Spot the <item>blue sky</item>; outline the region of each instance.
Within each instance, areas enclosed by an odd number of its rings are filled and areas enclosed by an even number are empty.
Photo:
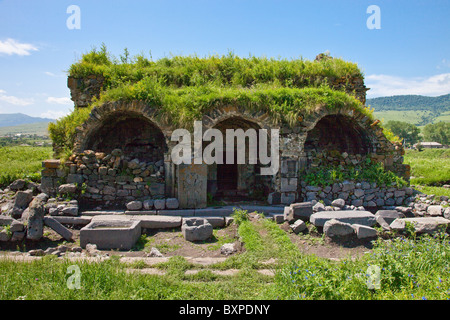
[[[211,54],[226,54],[229,50],[240,56],[252,55],[279,58],[299,58],[314,59],[318,53],[328,51],[333,56],[356,62],[364,72],[366,84],[370,89],[367,97],[386,96],[400,94],[418,94],[434,96],[450,93],[450,1],[444,0],[415,1],[391,0],[307,0],[303,1],[189,0],[180,1],[164,0],[97,0],[93,1],[37,0],[0,0],[0,113],[24,113],[29,115],[56,118],[68,113],[73,107],[67,85],[66,69],[85,52],[104,43],[112,54],[119,56],[126,47],[132,55],[151,52],[152,58],[156,59],[173,54],[205,56]],[[65,22],[70,16],[66,10],[71,4],[80,7],[80,29],[69,30]],[[380,29],[369,29],[365,23],[371,14],[366,12],[370,4],[380,7]]]

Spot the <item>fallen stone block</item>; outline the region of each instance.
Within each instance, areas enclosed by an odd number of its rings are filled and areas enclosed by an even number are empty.
[[[295,221],[292,225],[290,225],[291,230],[296,234],[298,234],[306,229],[307,227],[305,222],[299,219],[300,220]]]
[[[14,207],[20,208],[23,209],[27,208],[29,204],[32,200],[33,198],[33,194],[31,190],[26,190],[28,191],[18,191],[16,194],[15,200],[14,203]]]
[[[290,209],[287,211],[286,220],[289,221],[300,219],[307,221],[313,213],[313,204],[310,202],[305,202],[301,203],[294,203],[289,206]],[[286,209],[284,212],[285,212],[286,215]]]
[[[431,216],[442,216],[443,211],[443,207],[439,205],[432,205],[427,208],[427,213]]]
[[[353,224],[352,226],[354,229],[358,239],[360,239],[373,238],[377,236],[377,231],[373,228],[363,225],[357,224]]]
[[[375,217],[381,217],[386,223],[391,224],[394,220],[398,218],[402,218],[398,211],[394,210],[379,210],[375,213]]]
[[[283,223],[285,219],[284,220],[284,215],[282,214],[272,214],[274,220],[277,224],[281,224]]]
[[[373,226],[376,222],[375,216],[371,213],[367,211],[353,211],[342,210],[338,211],[324,211],[312,214],[310,218],[310,222],[316,226],[323,227],[326,221],[333,219],[337,220],[341,222],[352,224],[360,224],[369,226]]]
[[[183,223],[181,228],[183,236],[187,241],[204,241],[212,237],[213,231],[213,226],[209,223],[208,223],[206,219],[202,218],[191,218],[187,219],[183,219]]]
[[[354,233],[354,230],[351,224],[347,223],[334,219],[330,219],[325,222],[323,227],[323,231],[325,235],[332,238],[333,237],[339,236],[341,237],[350,235]]]
[[[73,237],[73,233],[59,222],[55,219],[53,217],[45,216],[44,219],[44,224],[49,227],[64,238],[64,239],[68,241],[72,241]]]
[[[11,234],[4,229],[0,231],[0,242],[5,242],[10,240],[11,238]]]
[[[399,231],[405,230],[407,222],[412,223],[417,233],[433,233],[442,229],[446,229],[450,224],[450,220],[446,219],[442,217],[418,217],[416,218],[400,218],[393,221],[390,225],[391,228],[397,230],[401,230]]]

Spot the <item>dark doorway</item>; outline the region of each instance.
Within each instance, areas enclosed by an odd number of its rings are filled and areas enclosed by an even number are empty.
[[[226,191],[225,193],[230,194],[232,193],[232,191],[236,192],[238,188],[238,171],[237,158],[237,154],[238,153],[234,152],[234,164],[226,164],[226,156],[227,155],[223,154],[223,160],[224,164],[217,164],[217,181],[218,191],[222,193],[222,194]]]

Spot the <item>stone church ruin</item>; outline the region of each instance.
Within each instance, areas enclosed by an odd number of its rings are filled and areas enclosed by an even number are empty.
[[[403,147],[399,144],[388,140],[377,120],[370,116],[365,107],[366,91],[362,73],[337,69],[338,64],[354,64],[322,55],[314,61],[297,60],[277,62],[273,60],[260,60],[270,66],[281,64],[294,68],[296,63],[318,68],[320,76],[299,70],[286,77],[275,72],[265,76],[271,79],[270,85],[263,76],[241,81],[245,84],[233,84],[237,76],[245,77],[238,63],[253,65],[251,59],[229,58],[222,61],[218,58],[191,58],[199,63],[198,70],[192,71],[183,58],[177,58],[151,62],[144,68],[131,64],[123,76],[131,79],[118,84],[110,79],[114,76],[106,71],[94,71],[90,74],[73,71],[69,72],[68,83],[76,113],[87,109],[89,114],[75,129],[72,137],[71,154],[64,161],[54,160],[45,161],[42,173],[42,190],[54,196],[61,185],[73,184],[77,187],[76,198],[84,208],[124,208],[131,202],[151,203],[154,210],[157,200],[166,200],[161,209],[181,208],[186,209],[206,208],[211,201],[257,201],[263,203],[288,205],[297,201],[321,200],[328,204],[339,196],[349,204],[364,206],[373,205],[379,206],[406,201],[407,195],[391,200],[386,195],[394,192],[391,186],[377,185],[370,181],[344,181],[326,186],[310,186],[304,179],[308,172],[329,166],[344,168],[355,167],[367,162],[380,163],[386,171],[390,171],[405,179],[409,180],[409,167],[403,163]],[[202,121],[203,131],[214,128],[224,132],[228,129],[279,129],[279,171],[273,176],[260,175],[262,164],[208,164],[175,165],[170,156],[176,143],[170,139],[172,132],[181,127],[179,119],[192,114],[192,120]],[[213,88],[195,83],[199,77],[212,82],[216,76],[222,87]],[[108,95],[119,88],[130,89],[125,97]],[[181,96],[187,104],[171,108],[167,106]],[[160,92],[149,84],[152,77],[161,80],[155,81],[165,89]],[[230,60],[237,64],[229,66],[234,72],[225,71],[225,62]],[[213,62],[219,66],[212,71],[201,69]],[[54,140],[55,152],[63,147]],[[90,64],[81,62],[73,66],[80,68]],[[135,75],[140,69],[145,75]]]

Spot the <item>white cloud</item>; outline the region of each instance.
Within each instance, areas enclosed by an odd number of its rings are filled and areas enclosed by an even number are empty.
[[[41,114],[40,117],[44,118],[57,119],[58,119],[65,116],[70,113],[70,109],[69,111],[63,111],[47,110],[47,111]]]
[[[6,102],[11,104],[21,106],[25,106],[30,105],[34,103],[34,100],[29,98],[20,98],[13,96],[6,95],[6,91],[2,90],[0,90],[0,101]]]
[[[73,103],[72,102],[70,98],[66,97],[49,97],[45,100],[49,103],[65,105],[69,105]]]
[[[368,98],[371,98],[384,96],[403,95],[414,95],[437,96],[450,93],[450,73],[445,73],[427,77],[423,77],[407,78],[381,74],[379,75],[370,75],[365,77],[366,86],[371,89],[367,93]]]
[[[38,51],[38,50],[34,45],[25,43],[21,43],[13,39],[10,38],[4,41],[0,41],[0,54],[14,55],[15,54],[21,56],[26,56],[31,54],[31,51]]]

